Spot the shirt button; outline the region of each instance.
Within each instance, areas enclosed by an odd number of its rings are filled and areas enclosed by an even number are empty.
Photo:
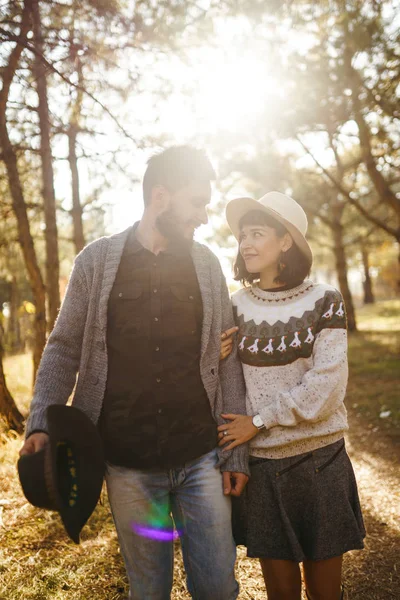
[[[193,296],[189,296],[189,300],[193,300],[194,299]]]
[[[162,414],[162,409],[158,409],[158,414]]]
[[[156,378],[156,382],[159,383],[161,382],[161,379],[160,378]]]
[[[159,346],[155,347],[155,351],[157,352],[161,349],[158,347]]]
[[[155,261],[153,264],[153,267],[157,267],[157,263]]]
[[[157,322],[160,320],[156,317],[154,317],[154,321]]]
[[[121,292],[117,295],[120,297],[124,296],[123,295],[123,293]]]
[[[154,288],[153,293],[157,293],[157,291],[159,290],[155,289]]]

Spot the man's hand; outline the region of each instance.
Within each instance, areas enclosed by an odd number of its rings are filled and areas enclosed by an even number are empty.
[[[28,437],[19,452],[20,457],[21,456],[35,453],[42,449],[48,442],[49,438],[48,434],[43,432],[34,433]]]
[[[223,472],[223,489],[225,495],[240,496],[243,490],[247,483],[249,478],[246,474],[238,472]]]
[[[221,339],[220,360],[222,360],[229,356],[232,351],[234,334],[238,331],[238,327],[235,326],[222,332]]]

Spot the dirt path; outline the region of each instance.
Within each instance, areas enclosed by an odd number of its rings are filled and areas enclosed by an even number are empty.
[[[349,415],[350,429],[348,448],[356,473],[367,532],[364,551],[349,553],[345,560],[344,577],[347,584],[349,600],[400,600],[400,440],[398,436],[381,433],[376,426],[367,423],[352,411]]]

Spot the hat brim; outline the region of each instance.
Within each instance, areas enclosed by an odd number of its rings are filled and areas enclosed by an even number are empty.
[[[229,202],[226,208],[226,216],[227,222],[235,238],[239,241],[240,233],[240,229],[239,225],[240,221],[244,215],[251,211],[261,211],[269,215],[279,222],[284,225],[288,232],[299,249],[308,259],[312,263],[313,258],[312,251],[306,239],[297,228],[278,213],[271,208],[263,206],[260,202],[251,198],[245,197],[235,199]]]
[[[18,462],[18,471],[23,492],[28,501],[35,506],[59,512],[67,534],[75,543],[79,543],[80,532],[92,513],[99,499],[103,482],[105,467],[103,445],[97,428],[82,411],[72,406],[58,405],[51,405],[47,410],[49,442],[41,451],[21,457]]]
[[[18,459],[17,468],[22,490],[28,502],[37,507],[49,510],[58,510],[58,506],[57,502],[49,492],[45,475],[46,469],[46,465],[50,462],[49,457],[51,452],[50,448],[50,444],[46,444],[44,448],[32,454],[23,455]]]
[[[99,499],[103,483],[105,466],[103,446],[97,429],[90,419],[80,410],[72,406],[58,405],[51,405],[47,410],[49,434],[51,442],[51,458],[52,480],[54,484],[53,492],[56,496],[59,513],[68,534],[75,543],[79,543],[80,532],[92,513]],[[78,495],[73,505],[69,504],[71,499],[62,494],[59,470],[60,459],[64,461],[64,467],[66,467],[65,460],[73,460],[72,468],[76,468],[78,483]],[[62,454],[70,447],[73,455],[70,459]],[[60,447],[61,442],[66,442],[66,448]]]

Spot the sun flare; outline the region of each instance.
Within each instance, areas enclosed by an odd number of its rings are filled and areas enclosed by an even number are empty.
[[[209,63],[202,73],[199,82],[199,91],[197,101],[197,109],[200,119],[211,129],[218,129],[236,130],[259,119],[262,114],[268,109],[268,100],[269,90],[277,88],[277,83],[268,72],[268,65],[262,60],[252,53],[247,53],[228,62],[224,56],[217,55],[215,60]]]

